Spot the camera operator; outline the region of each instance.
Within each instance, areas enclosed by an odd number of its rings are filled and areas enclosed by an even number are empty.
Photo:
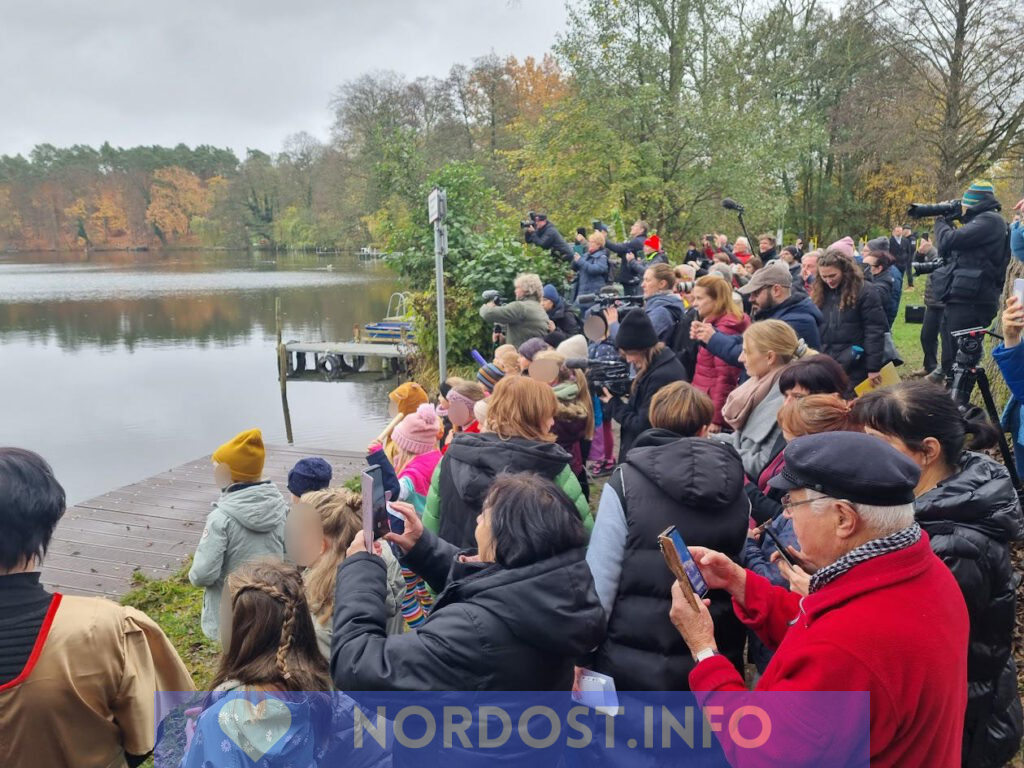
[[[1000,208],[991,183],[986,181],[974,181],[965,193],[959,205],[949,205],[949,213],[940,213],[934,228],[939,254],[944,263],[931,277],[936,299],[945,303],[942,331],[943,344],[953,349],[952,332],[974,327],[987,327],[996,314],[1006,266],[1006,223],[998,212]],[[912,205],[908,211],[913,216],[929,215],[931,206]],[[957,219],[962,219],[963,225],[956,229],[950,224]],[[954,372],[944,369],[943,374],[950,380]]]
[[[952,370],[954,353],[952,348],[943,341],[941,351],[941,366],[939,362],[939,346],[940,332],[944,309],[944,303],[936,298],[931,273],[941,265],[938,252],[931,240],[929,232],[923,232],[918,240],[911,269],[914,274],[926,276],[924,295],[925,312],[920,335],[920,340],[924,356],[924,365],[921,374],[932,375],[935,380],[944,381],[942,370]]]
[[[686,372],[674,353],[659,340],[651,321],[645,313],[633,310],[625,316],[619,326],[615,339],[615,344],[623,358],[632,365],[636,372],[636,377],[632,385],[628,401],[624,402],[619,396],[613,396],[605,387],[599,399],[610,406],[611,415],[621,426],[619,462],[623,461],[637,436],[651,427],[649,419],[649,408],[654,395],[664,386],[672,382],[685,380]]]
[[[641,290],[640,285],[646,265],[644,243],[647,238],[648,225],[644,220],[636,220],[630,230],[630,239],[623,243],[615,243],[610,240],[606,241],[605,248],[612,253],[622,256],[618,280],[623,286],[624,295],[632,296],[639,295]]]
[[[479,311],[480,316],[487,322],[507,325],[507,342],[517,347],[530,338],[546,336],[549,328],[549,317],[540,303],[543,296],[543,286],[538,275],[531,273],[523,273],[516,277],[514,284],[516,301],[500,306],[493,300],[482,306]]]
[[[567,243],[554,225],[549,222],[546,214],[530,212],[528,221],[519,222],[524,231],[524,240],[529,243],[551,252],[553,256],[571,262],[574,254],[573,248]]]

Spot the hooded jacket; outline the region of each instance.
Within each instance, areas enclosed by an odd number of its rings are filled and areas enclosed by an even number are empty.
[[[203,634],[213,640],[219,640],[220,603],[222,590],[228,575],[247,562],[264,557],[282,558],[284,551],[284,529],[288,506],[277,487],[272,481],[268,480],[253,484],[238,484],[228,487],[214,504],[207,520],[189,572],[189,580],[195,586],[205,587],[201,623]]]
[[[556,304],[547,313],[548,317],[554,324],[556,329],[561,331],[569,337],[581,333],[579,320],[574,311],[568,305],[560,295]]]
[[[623,461],[635,440],[641,433],[651,428],[648,414],[651,401],[658,390],[674,381],[686,381],[686,371],[672,350],[665,348],[656,355],[643,375],[636,380],[635,389],[630,395],[627,402],[615,396],[609,403],[612,416],[621,425],[619,459]]]
[[[1007,226],[1001,214],[999,201],[991,200],[967,209],[961,227],[955,229],[943,218],[935,219],[935,242],[945,264],[932,274],[936,299],[950,304],[976,303],[980,305],[996,306],[1003,286],[1008,257],[1006,249]]]
[[[384,628],[387,616],[384,600],[386,572],[382,559],[363,552],[346,559],[338,570],[331,666],[332,677],[340,690],[432,690],[483,691],[508,690],[570,690],[575,662],[600,641],[604,617],[582,549],[568,550],[556,556],[516,568],[460,561],[457,548],[426,531],[414,547],[401,560],[420,575],[439,593],[428,619],[416,629],[401,635],[387,636]]]
[[[1024,537],[1024,519],[1008,472],[1002,465],[981,454],[968,452],[960,459],[958,472],[915,500],[916,519],[930,537],[932,549],[951,570],[966,601],[971,626],[968,653],[968,702],[964,728],[964,766],[1002,766],[1014,756],[1020,743],[1024,724],[1017,689],[1017,673],[1012,650],[1018,580],[1010,560],[1011,543]]]
[[[582,453],[581,441],[586,439],[589,414],[586,405],[575,398],[579,388],[568,387],[563,390],[556,389],[557,407],[552,433],[556,436],[556,444],[562,447],[571,457],[570,465],[572,470],[578,477],[584,468],[584,457]]]
[[[494,433],[461,433],[455,437],[433,475],[423,518],[424,527],[460,549],[475,546],[476,517],[482,510],[483,502],[494,479],[501,473],[534,472],[554,481],[573,501],[588,532],[593,526],[593,519],[579,483],[570,466],[571,456],[557,444],[535,441],[516,437],[505,439]]]
[[[721,411],[729,394],[737,385],[741,372],[740,368],[713,354],[707,346],[702,344],[697,355],[696,365],[692,383],[694,387],[708,394],[711,398],[715,407],[713,422],[720,426],[726,426]],[[722,334],[740,337],[750,324],[749,316],[744,315],[739,319],[728,313],[711,321],[717,335]]]
[[[669,620],[673,576],[664,563],[656,537],[673,524],[689,546],[704,546],[737,558],[746,538],[749,504],[742,489],[744,473],[738,457],[731,448],[703,438],[683,437],[665,429],[650,429],[639,436],[628,457],[604,489],[587,557],[608,622],[606,635],[591,664],[592,668],[613,677],[619,690],[686,690],[693,661],[687,646]],[[728,593],[717,591],[709,594],[718,650],[740,669],[746,632],[732,611]]]
[[[686,311],[686,307],[678,295],[670,291],[665,291],[654,294],[646,298],[644,304],[644,311],[650,320],[659,340],[671,346],[676,326]]]

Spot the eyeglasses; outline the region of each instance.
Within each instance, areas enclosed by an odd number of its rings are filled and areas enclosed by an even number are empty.
[[[795,507],[823,500],[828,497],[822,496],[818,496],[800,501],[793,501],[791,498],[791,494],[787,493],[781,498],[781,504],[784,511],[788,511]]]

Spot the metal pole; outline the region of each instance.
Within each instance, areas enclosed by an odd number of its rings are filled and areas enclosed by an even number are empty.
[[[435,190],[437,205],[433,216],[435,248],[435,273],[437,308],[438,350],[439,376],[441,383],[447,379],[446,323],[445,312],[444,277],[444,259],[447,254],[447,228],[445,222],[445,213],[446,198],[444,190]]]
[[[287,395],[287,388],[288,356],[287,348],[282,339],[283,325],[281,303],[280,297],[275,297],[275,311],[278,366],[280,389],[285,426],[287,442],[293,445],[293,434]]]

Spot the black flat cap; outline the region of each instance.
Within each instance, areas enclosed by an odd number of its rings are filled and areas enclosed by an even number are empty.
[[[768,482],[771,487],[784,491],[802,488],[815,491],[837,499],[878,506],[894,506],[913,502],[920,471],[915,463],[879,438],[856,432],[830,432],[799,437],[785,447],[785,468]]]

